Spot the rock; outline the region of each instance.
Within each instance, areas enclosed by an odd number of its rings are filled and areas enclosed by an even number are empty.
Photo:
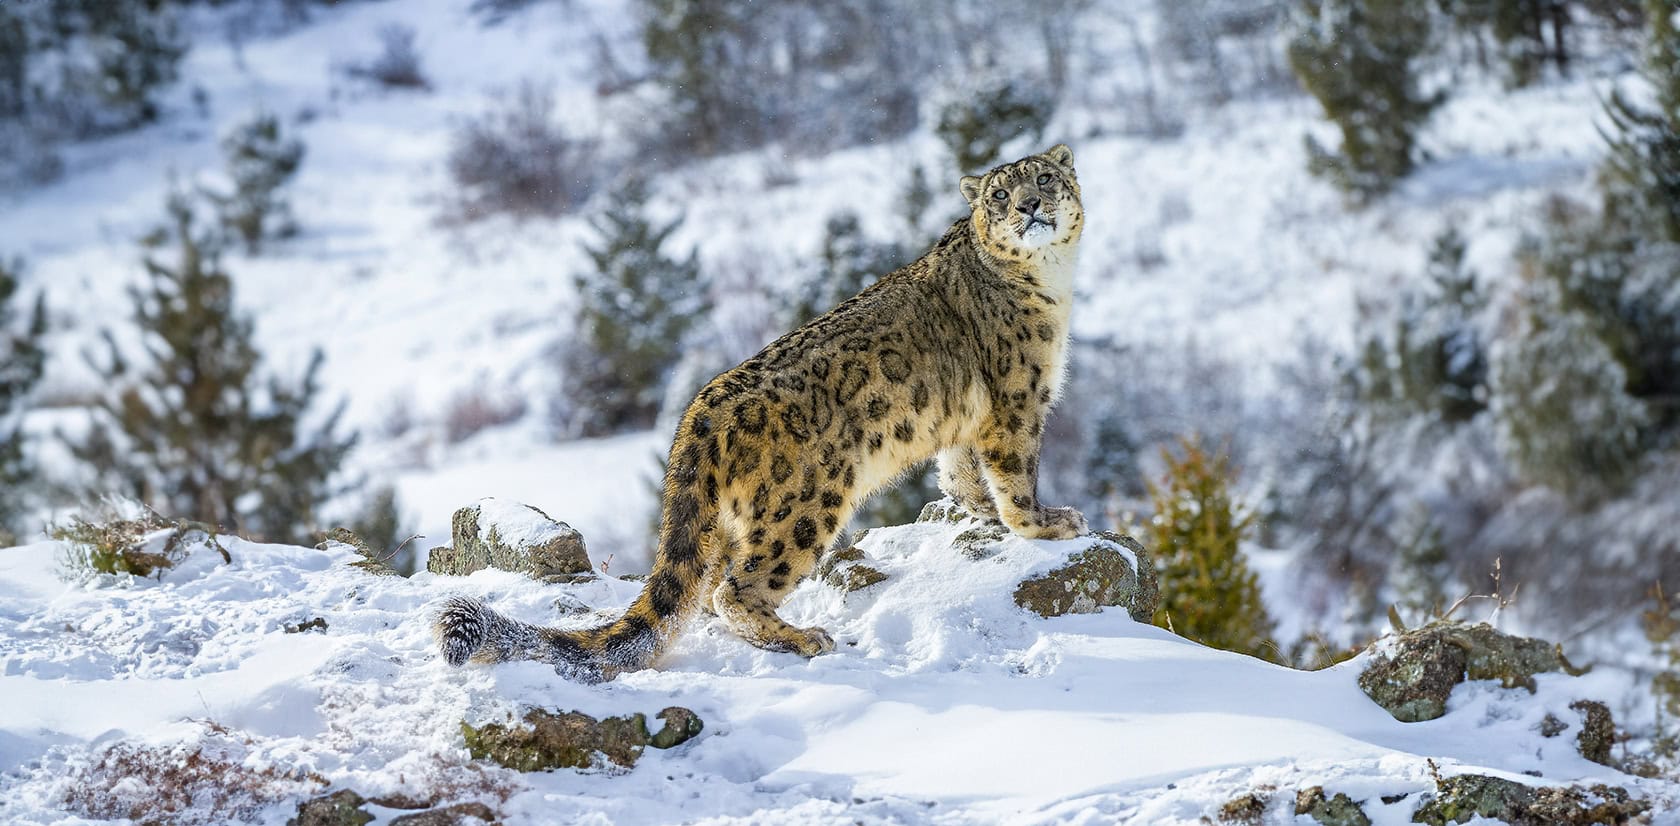
[[[1441,826],[1464,823],[1478,816],[1517,826],[1585,826],[1589,824],[1622,824],[1651,807],[1647,801],[1630,798],[1625,789],[1600,785],[1585,790],[1569,787],[1532,787],[1512,781],[1484,775],[1461,775],[1437,780],[1436,793],[1427,796],[1412,818],[1412,822]]]
[[[671,706],[657,714],[667,722],[658,734],[649,734],[644,714],[598,719],[579,712],[551,712],[541,709],[530,709],[524,717],[525,726],[490,723],[477,728],[463,722],[462,727],[469,751],[475,759],[486,759],[519,771],[544,771],[562,767],[585,769],[599,767],[601,758],[620,768],[631,768],[649,744],[656,748],[671,748],[697,736],[703,728],[700,718],[690,710]]]
[[[1484,623],[1475,625],[1451,621],[1438,621],[1373,644],[1375,655],[1358,680],[1360,686],[1372,700],[1403,722],[1416,722],[1438,718],[1445,712],[1446,700],[1455,686],[1465,680],[1497,679],[1507,688],[1520,686],[1534,692],[1534,673],[1560,671],[1572,674],[1584,673],[1567,662],[1558,646],[1541,640],[1505,634]]]
[[[1345,794],[1339,792],[1331,797],[1326,797],[1323,786],[1315,786],[1298,792],[1296,802],[1295,815],[1308,815],[1323,826],[1370,826],[1371,821],[1358,804]]]
[[[697,714],[690,710],[682,707],[668,707],[657,714],[655,718],[665,720],[665,726],[648,741],[655,748],[668,749],[687,741],[700,734],[703,729],[703,723]]]
[[[1223,803],[1218,816],[1220,822],[1227,823],[1244,824],[1244,826],[1257,826],[1262,823],[1269,800],[1266,795],[1255,792],[1249,792]]]
[[[966,558],[977,561],[983,560],[996,555],[1000,550],[1000,543],[1011,534],[1001,523],[987,523],[959,533],[952,541],[952,545]]]
[[[427,570],[438,574],[465,575],[489,567],[522,573],[544,582],[578,582],[595,577],[582,535],[570,526],[552,519],[534,507],[487,497],[475,505],[455,511],[452,522],[453,548],[434,548],[428,556]]]
[[[1070,556],[1067,564],[1048,573],[1022,582],[1015,592],[1014,599],[1017,605],[1045,617],[1059,616],[1070,613],[1093,613],[1105,606],[1124,606],[1135,621],[1149,622],[1159,603],[1159,591],[1153,564],[1143,546],[1130,536],[1109,532],[1094,534],[1096,541],[1086,549]]]
[[[295,817],[287,821],[288,826],[363,826],[375,818],[361,808],[367,801],[352,790],[344,789],[339,791],[300,803]]]
[[[1611,757],[1611,749],[1616,740],[1615,727],[1611,713],[1604,703],[1590,700],[1579,700],[1571,703],[1570,708],[1580,713],[1584,719],[1582,729],[1577,735],[1577,747],[1581,755],[1587,760],[1607,766],[1616,766]]]
[[[1555,737],[1567,729],[1568,725],[1551,713],[1547,713],[1542,719],[1538,725],[1538,731],[1543,737],[1550,738]]]
[[[399,816],[388,822],[390,826],[475,826],[480,823],[497,823],[497,816],[494,810],[482,803],[468,802],[417,813]]]
[[[290,634],[301,633],[313,630],[318,630],[324,633],[328,628],[328,622],[322,617],[315,617],[305,621],[293,623],[287,623],[283,625],[283,632]]]
[[[819,568],[818,574],[828,585],[849,593],[866,588],[887,579],[887,575],[872,567],[860,563],[866,557],[863,551],[854,546],[829,553]]]

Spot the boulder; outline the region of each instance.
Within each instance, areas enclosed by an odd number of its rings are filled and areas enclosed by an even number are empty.
[[[367,801],[360,795],[350,789],[342,789],[336,792],[299,803],[296,817],[287,820],[288,826],[363,826],[375,818],[361,808]]]
[[[1091,536],[1094,541],[1085,549],[1069,556],[1066,564],[1047,573],[1021,582],[1014,594],[1015,604],[1047,618],[1072,613],[1094,613],[1107,606],[1125,607],[1134,620],[1149,623],[1159,603],[1159,590],[1153,564],[1143,546],[1130,536],[1111,532],[1099,532]]]
[[[1559,646],[1542,640],[1518,637],[1501,632],[1484,623],[1474,624],[1442,620],[1379,641],[1371,646],[1374,655],[1357,681],[1370,698],[1404,723],[1435,719],[1445,713],[1446,701],[1454,687],[1465,680],[1497,679],[1506,687],[1522,687],[1535,691],[1534,674],[1544,672],[1582,673],[1565,660]]]
[[[957,505],[954,500],[947,497],[925,504],[916,520],[919,524],[937,522],[954,524],[974,517]]]
[[[491,823],[498,822],[496,812],[486,805],[478,802],[468,802],[411,814],[401,815],[389,821],[389,826],[462,826],[475,823]]]
[[[465,575],[487,567],[522,573],[544,582],[578,582],[593,578],[594,574],[581,533],[565,523],[554,520],[535,507],[487,497],[475,505],[457,510],[452,519],[453,548],[433,548],[427,557],[427,570],[437,574]]]
[[[670,706],[656,715],[666,723],[656,735],[649,732],[644,714],[598,719],[579,712],[552,712],[542,709],[530,709],[524,717],[524,725],[491,723],[478,727],[462,722],[467,748],[475,759],[486,759],[519,771],[545,771],[560,768],[590,769],[601,766],[603,759],[614,766],[626,769],[633,767],[647,746],[664,749],[674,747],[698,735],[704,727],[700,718],[689,709]]]
[[[1589,824],[1624,824],[1650,808],[1649,801],[1631,798],[1624,788],[1598,785],[1585,789],[1570,787],[1534,787],[1497,777],[1467,774],[1436,780],[1436,792],[1427,796],[1412,817],[1412,822],[1442,826],[1465,823],[1476,817],[1490,818],[1514,826],[1585,826]]]
[[[1611,750],[1616,740],[1615,728],[1611,712],[1604,703],[1590,700],[1579,700],[1571,703],[1570,708],[1580,713],[1583,719],[1582,729],[1577,735],[1577,749],[1584,758],[1593,762],[1612,767],[1616,765],[1611,756]]]
[[[1356,802],[1344,793],[1339,792],[1332,796],[1326,796],[1323,786],[1315,786],[1297,792],[1295,815],[1307,815],[1323,826],[1370,826],[1371,821]]]

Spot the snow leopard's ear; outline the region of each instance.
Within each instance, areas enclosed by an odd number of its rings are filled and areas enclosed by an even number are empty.
[[[971,176],[964,176],[960,179],[959,187],[962,194],[966,201],[973,207],[979,197],[982,181],[981,177]]]
[[[1072,171],[1074,167],[1071,149],[1065,144],[1058,143],[1042,153],[1047,158],[1058,165]]]

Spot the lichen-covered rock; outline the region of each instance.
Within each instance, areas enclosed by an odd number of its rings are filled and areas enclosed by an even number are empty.
[[[848,593],[872,586],[887,579],[887,575],[873,567],[860,563],[866,557],[863,551],[855,546],[837,550],[827,555],[818,570],[818,576],[829,585]]]
[[[952,541],[952,545],[966,558],[977,561],[983,560],[996,555],[1001,549],[1001,544],[1011,533],[1000,523],[986,523],[959,533]]]
[[[1580,713],[1583,719],[1582,729],[1577,735],[1577,747],[1581,755],[1587,760],[1607,766],[1615,766],[1611,756],[1611,750],[1616,740],[1614,721],[1611,712],[1604,703],[1590,700],[1579,700],[1571,703],[1570,708]]]
[[[1506,687],[1524,687],[1532,692],[1535,688],[1533,674],[1544,672],[1582,673],[1565,660],[1558,645],[1537,639],[1518,637],[1501,632],[1484,623],[1472,624],[1449,621],[1439,621],[1372,644],[1375,655],[1358,680],[1360,686],[1372,700],[1403,722],[1416,722],[1438,718],[1445,712],[1446,700],[1455,686],[1465,680],[1497,679]]]
[[[1224,803],[1219,810],[1218,818],[1221,823],[1241,824],[1243,826],[1257,826],[1263,821],[1269,801],[1268,796],[1257,792],[1247,792]]]
[[[1358,803],[1340,791],[1333,796],[1326,796],[1322,786],[1315,786],[1297,792],[1295,815],[1307,815],[1324,826],[1370,826],[1371,822]]]
[[[468,802],[400,816],[389,821],[389,826],[467,826],[468,824],[497,822],[496,812],[484,803]]]
[[[1095,533],[1096,541],[1086,549],[1069,556],[1067,564],[1046,574],[1023,581],[1014,593],[1015,604],[1042,616],[1050,617],[1073,613],[1093,613],[1106,606],[1124,606],[1135,621],[1148,622],[1158,606],[1159,590],[1152,562],[1140,543],[1128,536],[1111,532]]]
[[[343,789],[336,792],[309,800],[299,804],[296,817],[287,820],[288,826],[363,826],[375,818],[361,808],[367,801],[353,790]]]
[[[598,719],[579,712],[551,712],[541,709],[530,709],[524,717],[524,725],[487,724],[476,728],[464,722],[462,727],[469,752],[477,759],[486,759],[519,771],[541,771],[562,768],[586,769],[600,767],[602,759],[621,768],[632,768],[647,746],[670,748],[692,739],[704,728],[700,718],[687,708],[670,707],[657,714],[667,722],[658,734],[650,734],[644,714]]]
[[[1465,823],[1475,817],[1491,818],[1514,826],[1585,826],[1589,824],[1624,824],[1650,807],[1647,801],[1630,798],[1625,789],[1599,785],[1584,790],[1571,787],[1531,787],[1517,782],[1484,775],[1460,775],[1438,780],[1436,792],[1428,796],[1413,815],[1412,822],[1442,826]]]
[[[428,556],[427,569],[436,574],[465,575],[487,567],[523,573],[546,582],[576,582],[593,578],[594,574],[582,535],[569,525],[553,520],[535,507],[487,497],[475,505],[457,510],[452,519],[453,548],[435,548]]]

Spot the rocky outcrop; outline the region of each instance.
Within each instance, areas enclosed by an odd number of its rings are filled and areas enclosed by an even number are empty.
[[[1095,541],[1085,549],[1069,556],[1066,564],[1042,575],[1023,581],[1013,594],[1016,604],[1041,616],[1050,617],[1073,613],[1094,613],[1108,606],[1124,607],[1135,621],[1150,622],[1159,602],[1159,589],[1153,564],[1143,546],[1130,536],[1111,532],[1100,532],[1091,536]]]
[[[1308,816],[1323,826],[1370,826],[1371,821],[1358,804],[1346,794],[1339,792],[1332,796],[1327,796],[1322,786],[1315,786],[1297,792],[1295,814]]]
[[[465,575],[487,567],[522,573],[544,582],[578,582],[593,578],[594,574],[581,533],[565,523],[554,520],[535,507],[487,497],[475,505],[457,510],[452,519],[453,547],[434,548],[428,555],[427,570],[438,574]]]
[[[1370,698],[1404,723],[1435,719],[1445,713],[1447,699],[1455,686],[1466,680],[1498,680],[1506,687],[1523,687],[1534,692],[1534,674],[1545,672],[1583,673],[1566,661],[1559,646],[1545,641],[1505,634],[1484,623],[1472,624],[1449,621],[1440,621],[1373,643],[1374,655],[1357,681]]]
[[[1437,791],[1427,796],[1413,816],[1412,822],[1442,826],[1465,823],[1476,817],[1490,818],[1514,826],[1585,826],[1589,824],[1625,824],[1651,807],[1647,800],[1632,798],[1624,788],[1599,785],[1584,789],[1573,787],[1534,787],[1496,777],[1466,774],[1437,780]]]
[[[542,709],[531,709],[526,713],[523,724],[488,724],[478,727],[463,722],[462,727],[468,750],[475,759],[486,759],[519,771],[544,771],[559,768],[592,769],[607,764],[626,769],[633,767],[647,746],[663,749],[671,748],[691,739],[703,730],[702,721],[693,711],[679,707],[669,707],[656,715],[666,723],[657,734],[649,732],[645,714],[598,719],[579,712],[552,712]]]
[[[296,816],[287,821],[288,826],[362,826],[372,821],[375,817],[361,808],[368,802],[362,796],[349,789],[342,789],[330,794],[311,799],[299,804]]]

